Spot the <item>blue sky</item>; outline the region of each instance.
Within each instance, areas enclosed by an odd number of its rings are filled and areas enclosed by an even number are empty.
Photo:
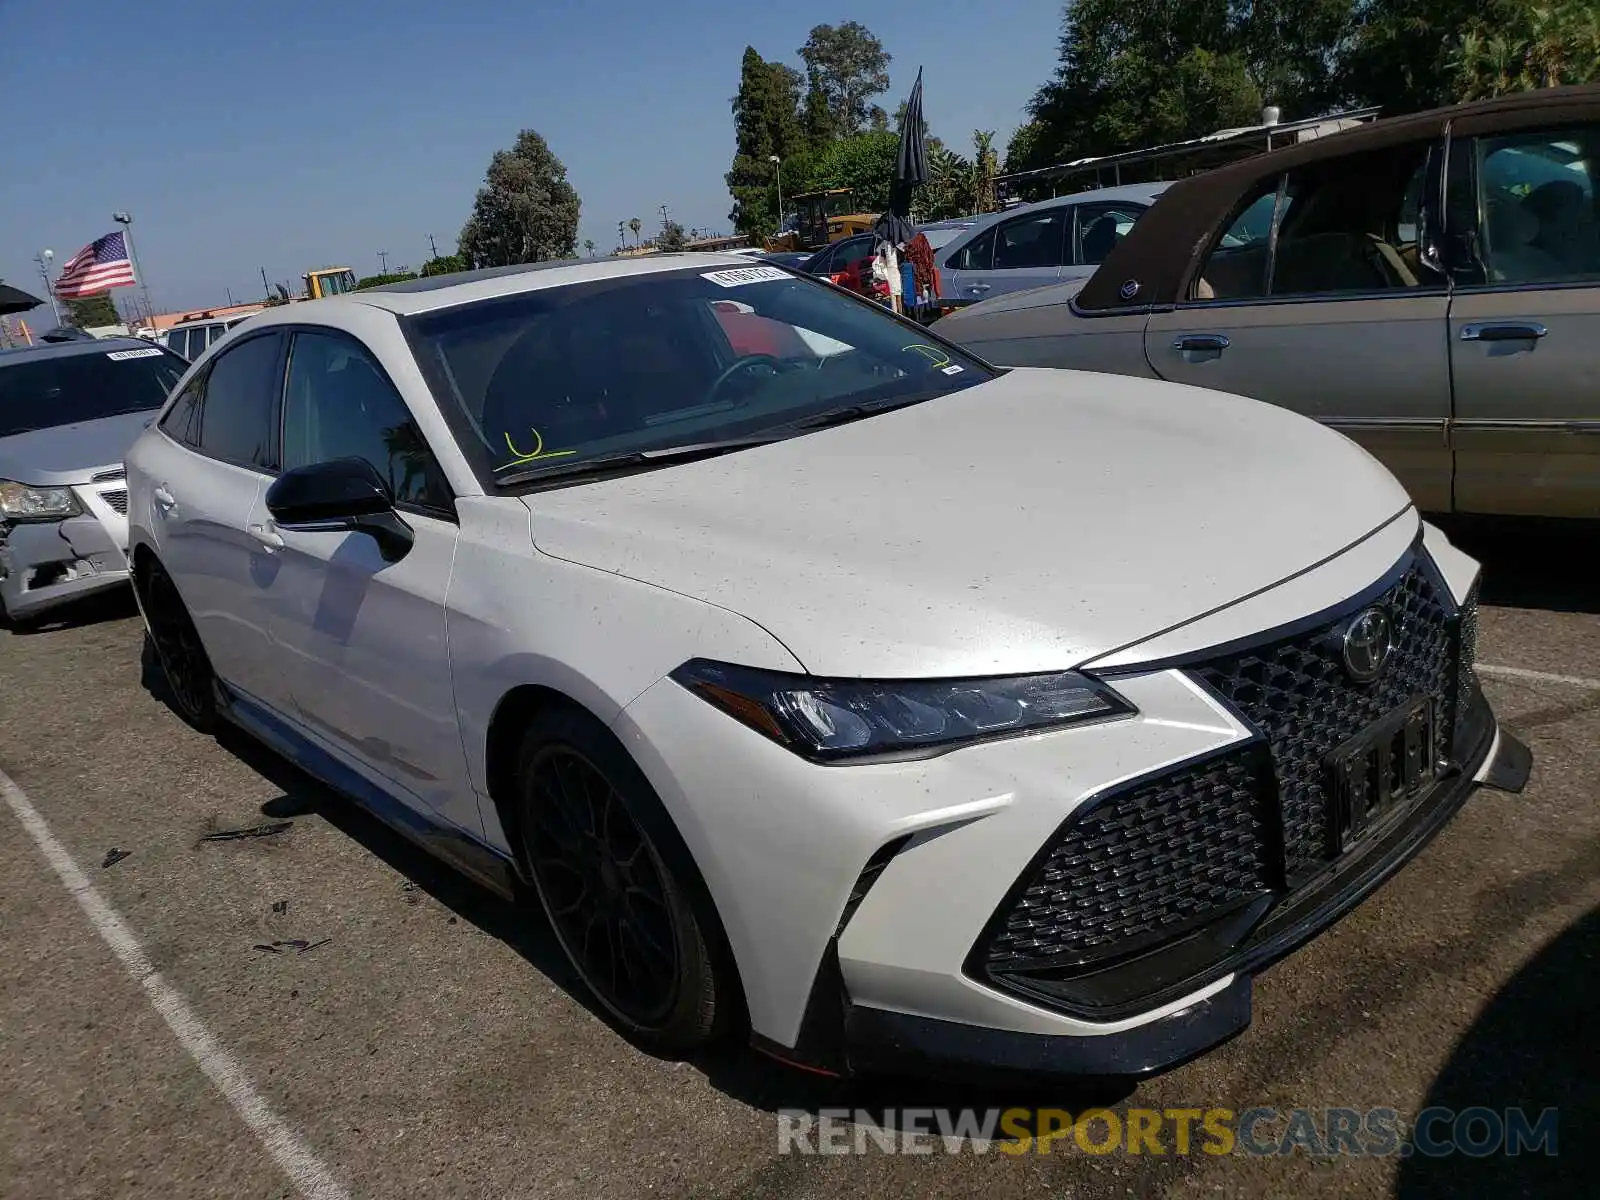
[[[0,0],[0,278],[22,287],[40,284],[32,256],[50,246],[58,265],[92,238],[113,230],[112,210],[131,211],[137,249],[157,310],[260,297],[262,266],[272,281],[295,281],[312,266],[351,265],[359,275],[378,272],[380,248],[392,266],[422,264],[432,232],[442,253],[452,250],[489,158],[524,126],[540,130],[564,164],[583,201],[580,233],[605,250],[615,245],[617,220],[637,216],[654,231],[662,203],[684,226],[727,230],[730,201],[722,180],[733,151],[730,105],[745,44],[798,66],[797,50],[815,23],[862,19],[894,55],[884,107],[893,111],[922,65],[930,130],[959,148],[969,145],[972,128],[996,129],[1002,149],[1029,96],[1054,68],[1061,0],[1018,0],[986,11],[955,0],[886,0],[850,7],[683,2],[541,0],[525,6],[476,0],[165,1],[151,6],[59,0]]]

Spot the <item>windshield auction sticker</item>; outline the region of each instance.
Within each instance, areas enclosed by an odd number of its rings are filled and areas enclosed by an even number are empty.
[[[769,266],[754,267],[722,270],[705,273],[701,277],[727,289],[765,281],[781,281],[791,277],[788,273],[778,268]]]
[[[143,349],[108,352],[106,357],[113,361],[121,361],[151,357],[160,356],[164,353],[160,348],[152,347]]]

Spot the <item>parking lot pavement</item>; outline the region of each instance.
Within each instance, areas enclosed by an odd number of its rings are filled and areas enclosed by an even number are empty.
[[[187,729],[141,685],[140,627],[125,599],[80,609],[66,626],[25,635],[0,631],[0,764],[199,1027],[261,1105],[231,1104],[85,910],[10,811],[0,821],[0,1194],[9,1197],[289,1197],[300,1192],[260,1120],[277,1120],[303,1156],[351,1197],[695,1197],[1176,1196],[1197,1188],[1233,1195],[1589,1194],[1581,1163],[1600,1102],[1590,1006],[1600,953],[1600,687],[1541,678],[1539,673],[1600,680],[1600,599],[1566,588],[1566,567],[1522,560],[1518,548],[1491,560],[1480,659],[1527,674],[1491,674],[1485,685],[1504,722],[1536,750],[1535,778],[1520,798],[1482,792],[1418,859],[1339,926],[1257,980],[1254,1026],[1214,1054],[1139,1087],[1006,1090],[894,1081],[844,1085],[795,1074],[742,1052],[695,1065],[657,1061],[630,1048],[587,1008],[538,922],[453,877],[241,738],[207,739]],[[1559,1156],[1424,1159],[1178,1154],[1085,1154],[1069,1137],[1046,1153],[887,1154],[779,1155],[779,1109],[1004,1106],[1131,1109],[1374,1108],[1560,1107]],[[207,838],[266,825],[263,836]]]

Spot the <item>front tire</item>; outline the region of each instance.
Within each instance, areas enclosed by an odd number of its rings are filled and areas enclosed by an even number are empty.
[[[640,1046],[654,1053],[678,1056],[698,1050],[716,1039],[732,1001],[731,979],[716,966],[715,915],[701,916],[694,896],[700,880],[653,789],[614,737],[585,713],[554,709],[535,718],[521,743],[516,780],[517,828],[534,888],[557,939],[576,972],[611,1019]]]
[[[147,644],[160,666],[169,704],[184,721],[201,732],[214,732],[217,721],[214,688],[214,674],[196,629],[170,577],[159,564],[150,564],[141,585],[144,610],[147,618]]]

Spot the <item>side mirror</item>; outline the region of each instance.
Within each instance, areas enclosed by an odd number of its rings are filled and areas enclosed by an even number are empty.
[[[394,501],[387,485],[370,463],[359,458],[342,458],[285,471],[269,488],[265,497],[268,511],[279,528],[297,532],[363,532],[374,538],[385,560],[393,563],[404,557],[415,541],[412,529],[394,510]]]

